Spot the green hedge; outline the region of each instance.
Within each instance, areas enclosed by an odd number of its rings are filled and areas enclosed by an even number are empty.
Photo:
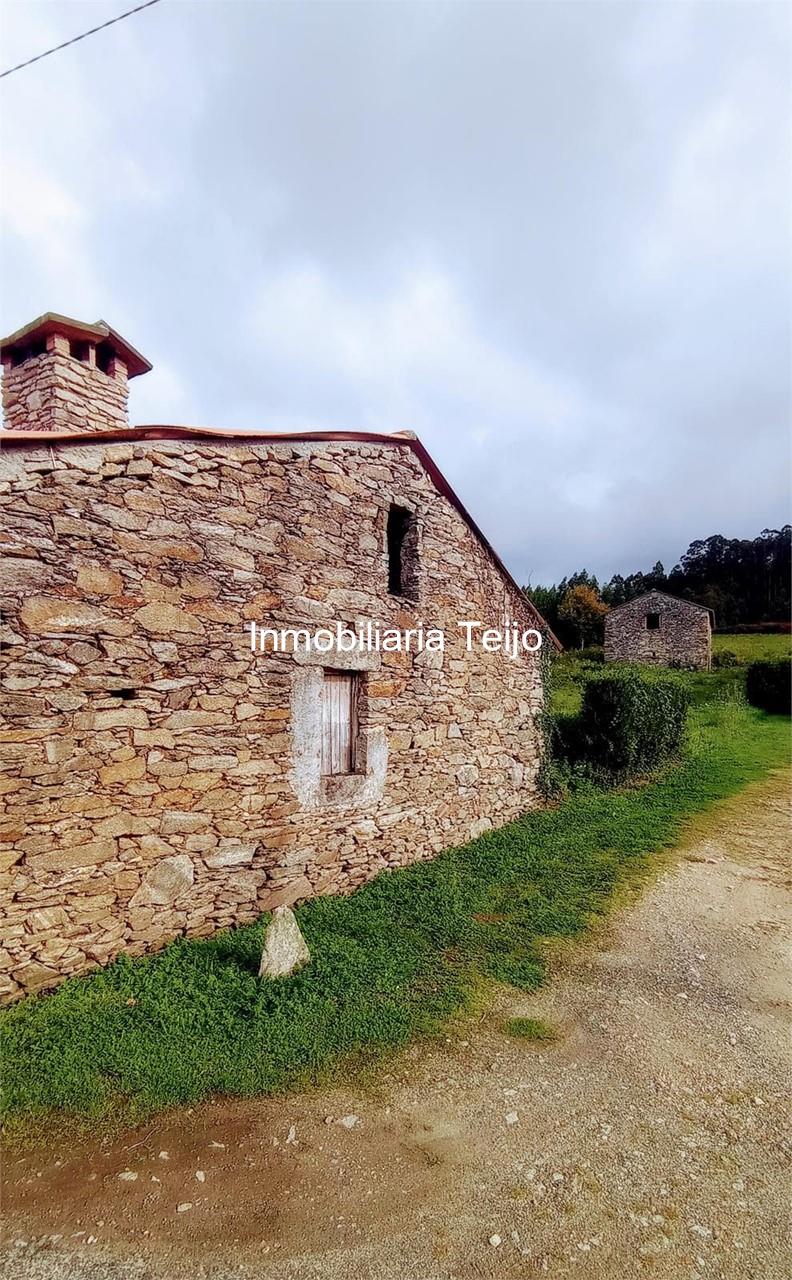
[[[604,662],[604,649],[602,645],[590,645],[581,649],[574,651],[574,656],[583,661],[600,663]]]
[[[713,652],[712,657],[712,669],[733,669],[740,665],[740,661],[737,654],[732,649],[724,649]]]
[[[561,734],[562,750],[572,762],[582,762],[615,777],[628,777],[649,771],[681,749],[690,697],[684,685],[674,676],[640,672],[629,668],[617,668],[597,675],[587,681],[584,688],[580,714],[572,721],[567,719]]]
[[[792,667],[787,660],[764,660],[749,664],[746,675],[746,696],[751,704],[769,713],[791,715],[792,711]]]

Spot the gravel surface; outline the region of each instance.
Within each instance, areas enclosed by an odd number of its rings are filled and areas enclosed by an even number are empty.
[[[792,1271],[788,1221],[790,1194],[789,1092],[792,997],[790,978],[790,811],[788,778],[778,773],[703,819],[637,900],[621,908],[595,937],[560,954],[550,984],[531,998],[504,991],[479,1021],[464,1024],[443,1047],[414,1049],[395,1060],[374,1089],[308,1093],[285,1098],[212,1103],[158,1117],[139,1131],[115,1138],[8,1156],[5,1169],[6,1274],[10,1280],[177,1280],[187,1276],[227,1280],[433,1280],[576,1275],[608,1280],[637,1277],[787,1280]],[[512,1040],[502,1033],[505,1017],[541,1017],[555,1024],[560,1036],[552,1046]]]

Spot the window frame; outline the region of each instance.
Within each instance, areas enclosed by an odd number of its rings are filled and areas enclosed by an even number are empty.
[[[321,759],[320,774],[323,780],[354,775],[357,771],[361,677],[360,672],[335,668],[323,668],[321,692]],[[348,720],[340,751],[334,738],[332,721],[327,719],[332,713],[330,709],[333,700],[340,706],[335,691],[343,686],[348,687]]]

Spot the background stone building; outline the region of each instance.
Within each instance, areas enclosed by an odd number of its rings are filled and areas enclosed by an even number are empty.
[[[609,611],[605,618],[604,653],[606,662],[622,661],[709,670],[711,663],[711,638],[714,621],[712,611],[700,605],[653,590]]]
[[[4,538],[2,861],[4,911],[0,973],[5,999],[46,986],[126,952],[139,955],[182,933],[200,936],[314,894],[351,890],[379,871],[426,858],[514,817],[537,801],[542,683],[540,655],[467,652],[459,619],[479,619],[489,627],[543,625],[416,438],[408,435],[250,435],[163,427],[131,428],[125,421],[127,379],[150,365],[111,329],[48,316],[2,343],[5,405],[17,430],[3,432],[0,484]],[[273,628],[373,624],[404,629],[423,623],[445,631],[445,652],[251,652],[249,622]]]

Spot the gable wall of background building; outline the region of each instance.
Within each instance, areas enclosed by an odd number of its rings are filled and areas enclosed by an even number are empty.
[[[711,627],[709,614],[706,610],[658,592],[645,595],[608,613],[605,620],[604,654],[606,662],[622,661],[709,670],[711,661]],[[647,628],[647,617],[650,613],[658,616],[659,627]]]

